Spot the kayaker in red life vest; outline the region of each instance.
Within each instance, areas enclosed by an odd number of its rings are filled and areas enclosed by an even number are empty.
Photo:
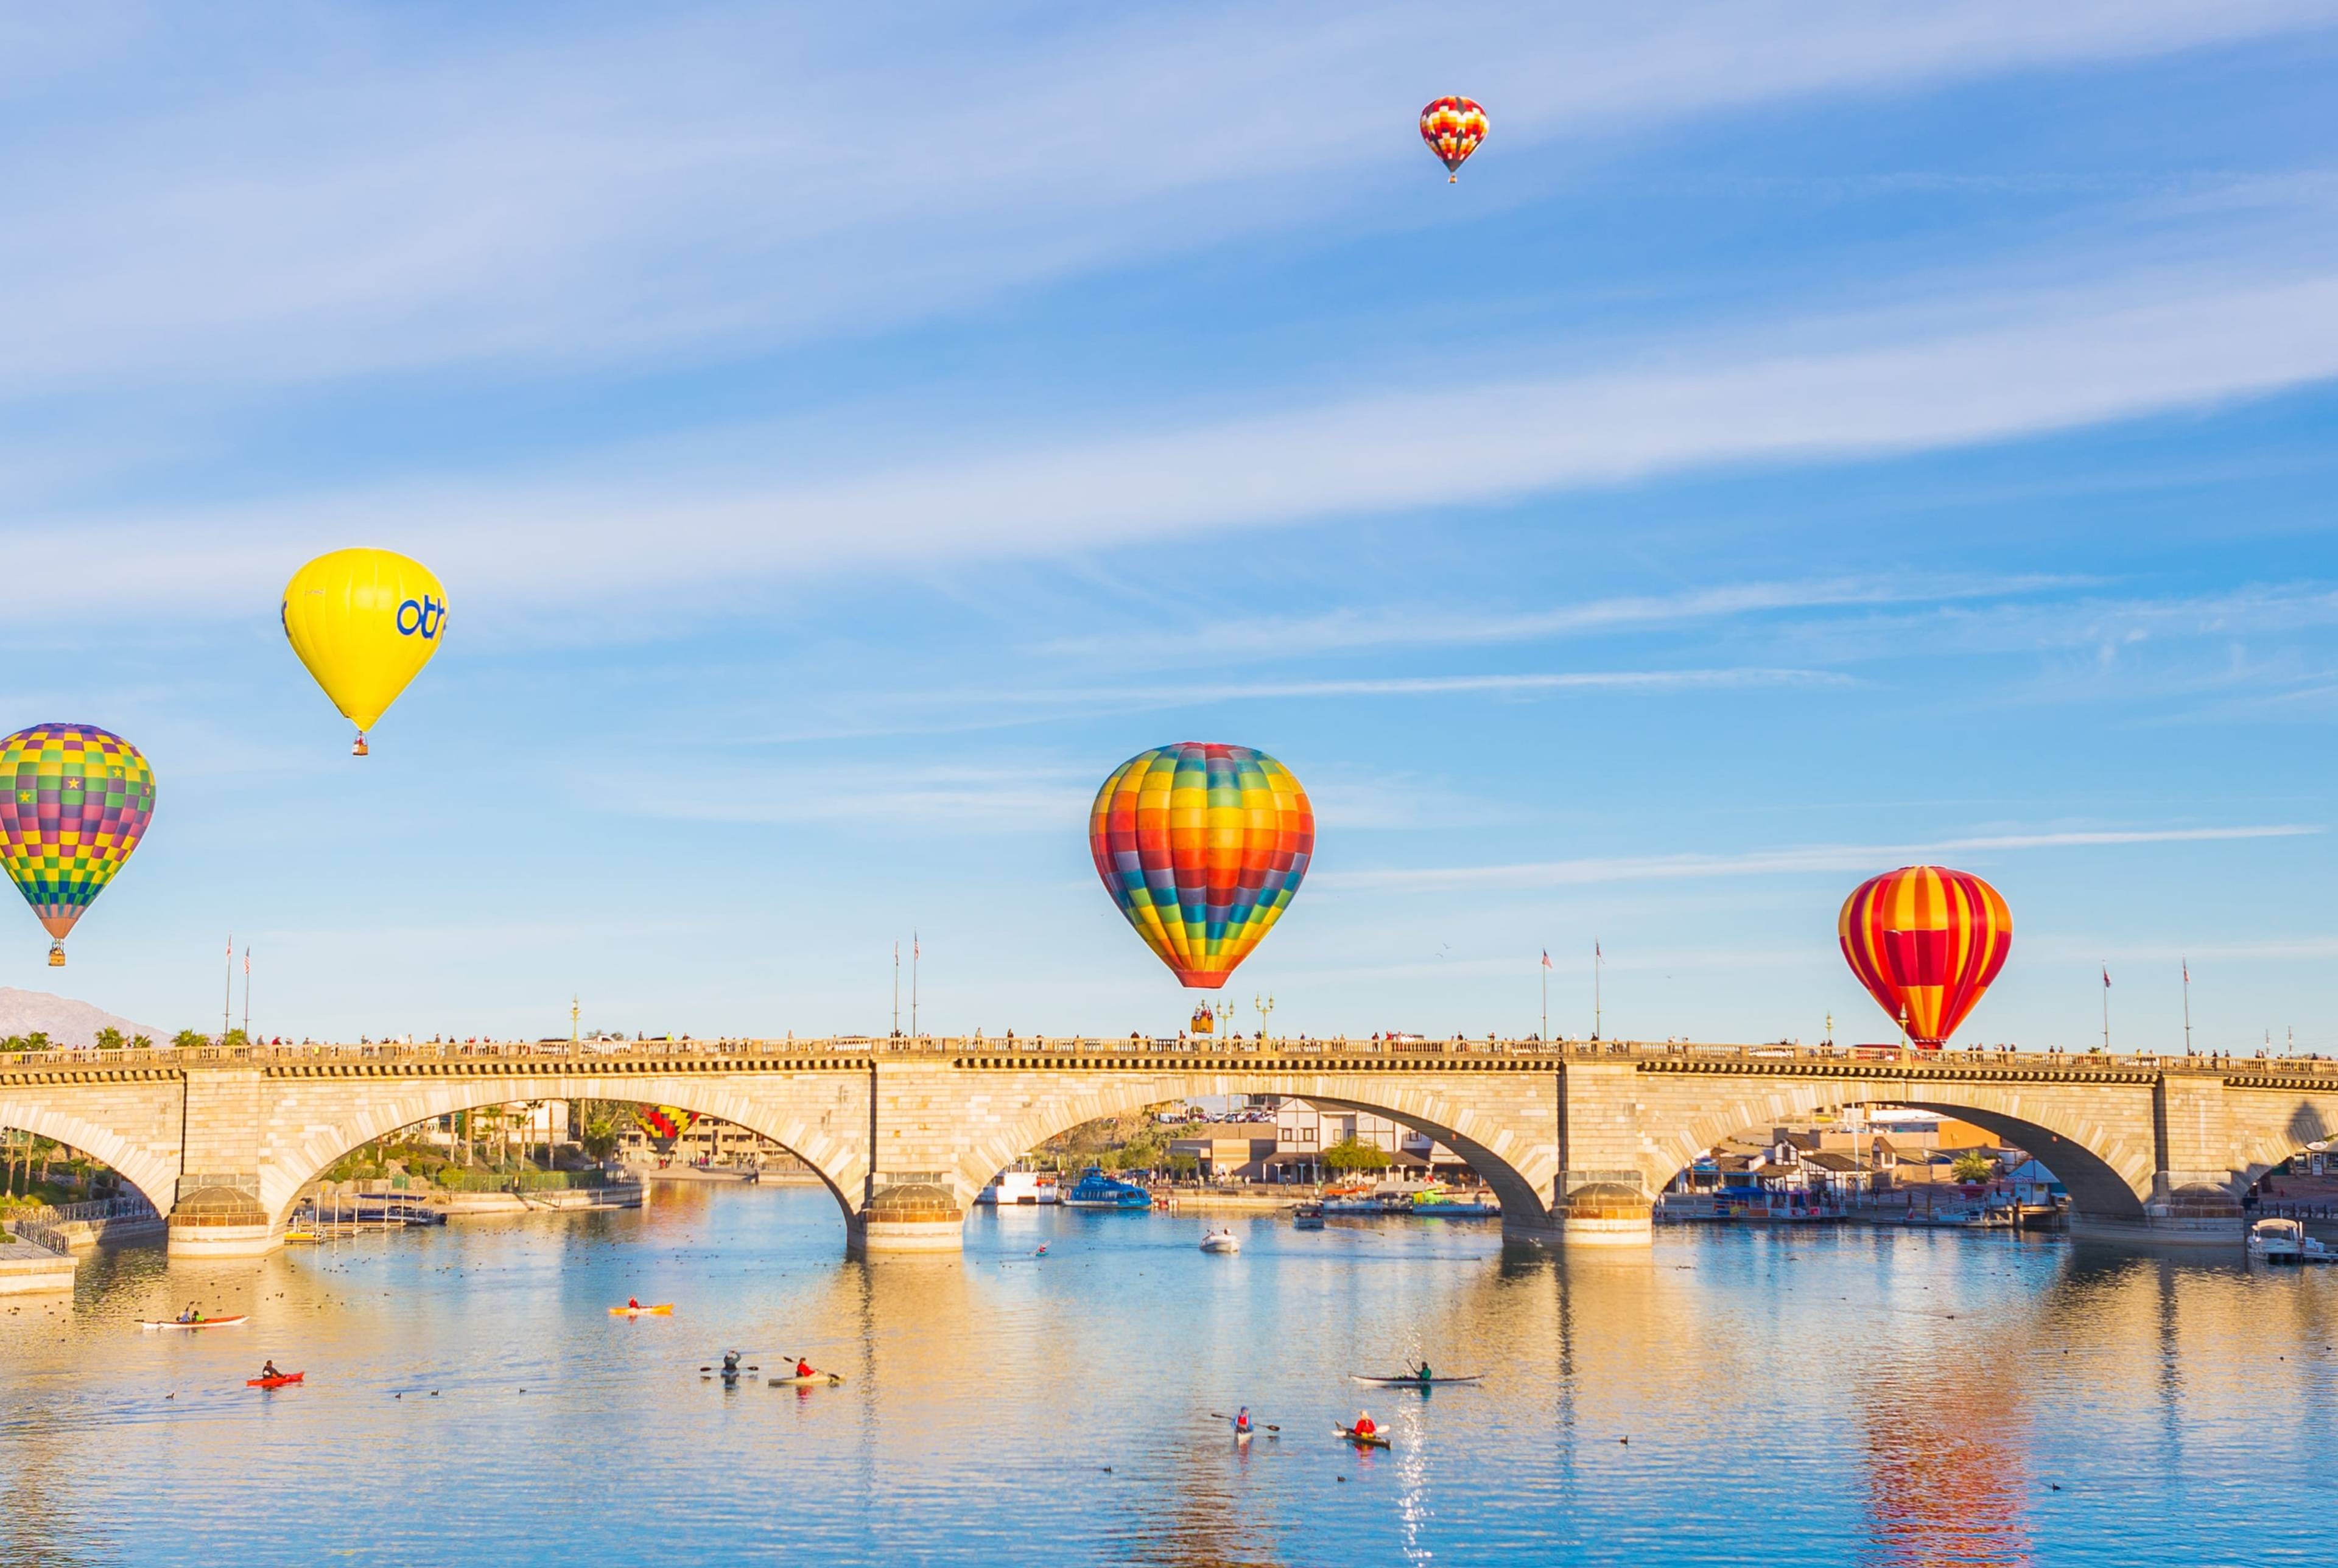
[[[1240,1436],[1248,1436],[1252,1432],[1252,1428],[1247,1406],[1243,1406],[1239,1410],[1233,1424],[1236,1434]]]
[[[629,1297],[627,1306],[630,1310],[640,1310],[641,1305],[636,1297]]]
[[[1361,1437],[1369,1437],[1377,1434],[1377,1426],[1368,1414],[1360,1410],[1351,1429],[1356,1436]]]
[[[809,1378],[815,1375],[808,1361],[799,1357],[795,1375],[800,1378]]]

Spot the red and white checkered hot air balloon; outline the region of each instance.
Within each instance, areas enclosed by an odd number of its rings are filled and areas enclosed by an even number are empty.
[[[1914,866],[1875,877],[1852,891],[1839,916],[1839,936],[1844,956],[1855,975],[1895,1022],[1903,1023],[1910,1038],[1921,1048],[1937,1049],[1946,1042],[2001,971],[2009,952],[2011,924],[2009,906],[1995,889],[1974,875],[1933,866]]]
[[[1458,170],[1478,148],[1488,132],[1488,122],[1483,108],[1473,100],[1459,96],[1445,96],[1429,103],[1420,114],[1420,129],[1422,139],[1449,171],[1449,184],[1458,181]]]

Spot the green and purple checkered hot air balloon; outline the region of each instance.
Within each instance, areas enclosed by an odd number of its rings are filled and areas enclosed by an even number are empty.
[[[64,965],[64,938],[133,852],[152,818],[157,789],[152,768],[138,749],[119,736],[90,724],[46,723],[22,730],[0,741],[0,862],[53,938],[48,963]]]

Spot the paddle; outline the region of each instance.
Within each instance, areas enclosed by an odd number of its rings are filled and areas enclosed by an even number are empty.
[[[711,1373],[720,1370],[727,1373],[744,1371],[761,1371],[760,1365],[749,1364],[741,1367],[718,1368],[712,1366],[701,1366],[698,1369],[702,1373]]]
[[[1280,1426],[1262,1423],[1253,1423],[1253,1427],[1278,1435],[1281,1430]],[[1213,1418],[1230,1422],[1236,1418],[1216,1412],[1210,1412]]]

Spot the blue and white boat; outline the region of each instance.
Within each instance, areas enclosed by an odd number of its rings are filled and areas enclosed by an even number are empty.
[[[1079,1208],[1126,1210],[1151,1210],[1151,1195],[1144,1188],[1106,1176],[1098,1166],[1091,1166],[1060,1200],[1064,1205]]]

